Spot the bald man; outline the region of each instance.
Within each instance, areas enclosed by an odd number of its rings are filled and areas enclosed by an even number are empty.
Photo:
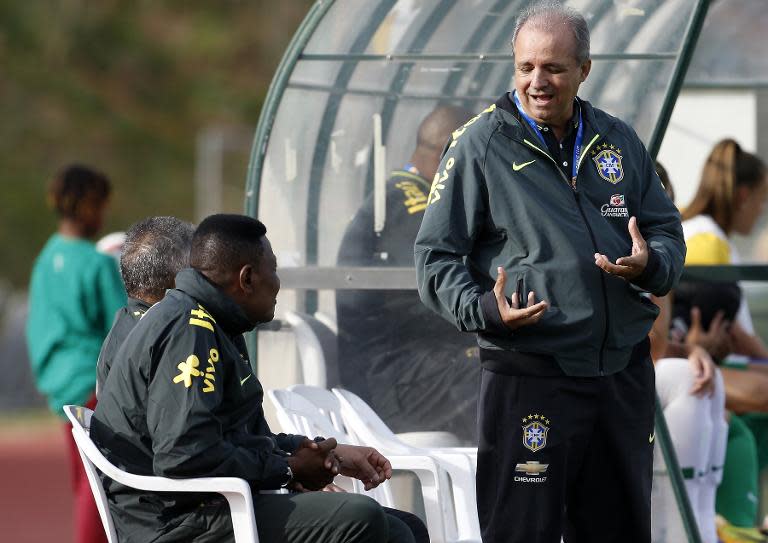
[[[448,324],[437,319],[421,304],[415,290],[345,290],[337,292],[337,316],[339,331],[339,372],[342,385],[362,396],[395,432],[438,430],[451,432],[469,444],[475,441],[476,398],[479,385],[478,349],[473,339],[460,333]],[[345,266],[413,267],[413,245],[427,202],[431,180],[437,170],[442,151],[452,132],[472,115],[469,111],[451,105],[440,105],[424,117],[418,129],[416,147],[404,168],[392,172],[386,186],[386,211],[384,228],[378,235],[374,230],[374,197],[370,195],[348,225],[340,247],[338,263]]]

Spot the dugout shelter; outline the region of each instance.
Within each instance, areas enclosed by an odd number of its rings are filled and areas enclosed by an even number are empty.
[[[250,337],[252,355],[267,388],[290,384],[269,361],[281,360],[281,367],[297,357],[294,337],[286,316],[289,311],[318,316],[333,329],[336,322],[336,297],[341,290],[411,291],[415,298],[415,274],[411,266],[339,266],[338,252],[349,221],[368,197],[374,200],[373,236],[386,229],[386,178],[407,161],[415,146],[418,123],[438,104],[452,104],[480,112],[514,84],[510,42],[515,19],[527,0],[319,0],[314,4],[290,44],[275,75],[261,113],[252,148],[246,188],[246,213],[263,221],[278,259],[282,290],[278,300],[277,322]],[[592,71],[579,95],[632,125],[654,157],[658,152],[709,6],[709,0],[570,0],[565,3],[583,12],[591,31]],[[674,469],[669,471],[690,542],[699,539]],[[662,446],[666,463],[674,465],[673,451]],[[429,345],[430,337],[423,337],[420,346]],[[455,407],[447,402],[440,409],[449,410]],[[385,387],[387,375],[379,375]]]

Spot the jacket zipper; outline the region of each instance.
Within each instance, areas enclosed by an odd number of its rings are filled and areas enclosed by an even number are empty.
[[[556,169],[571,189],[581,216],[589,234],[595,254],[599,252],[594,234],[581,205],[580,194],[576,185],[576,176],[570,182],[551,155],[525,138],[523,142],[545,156],[555,165]],[[604,274],[600,271],[600,278],[605,320],[604,321],[604,331],[598,358],[598,367],[599,375],[604,375],[604,352],[607,341],[607,333],[610,320],[609,317],[609,308],[606,284]],[[583,158],[591,147],[599,138],[599,134],[596,134],[584,149],[579,159],[576,169],[576,174],[578,174]]]

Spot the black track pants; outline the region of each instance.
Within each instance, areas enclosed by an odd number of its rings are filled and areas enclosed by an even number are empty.
[[[483,370],[479,407],[479,448],[477,482],[478,509],[484,543],[559,543],[562,535],[566,543],[649,543],[655,395],[654,372],[650,358],[632,361],[626,369],[614,375],[593,378],[512,376]]]

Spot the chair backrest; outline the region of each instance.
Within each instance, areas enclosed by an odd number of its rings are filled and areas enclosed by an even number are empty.
[[[321,323],[337,337],[338,335],[338,326],[334,318],[324,313],[318,311],[314,313],[314,318]]]
[[[289,387],[289,390],[303,397],[308,400],[328,419],[335,429],[351,436],[344,424],[341,412],[341,404],[335,394],[329,390],[311,385],[298,384]]]
[[[70,405],[64,407],[65,414],[72,424],[72,433],[78,449],[99,513],[109,543],[118,543],[117,536],[108,506],[107,497],[95,465],[89,458],[99,456],[108,462],[89,437],[90,423],[93,412],[88,408]]]
[[[310,436],[334,437],[338,443],[351,443],[350,437],[345,432],[335,429],[329,419],[324,416],[314,404],[298,393],[285,389],[267,390],[267,395],[275,405],[279,420],[287,420],[288,428],[284,425],[283,429]],[[352,485],[356,493],[364,493],[379,502],[382,506],[393,507],[394,501],[391,490],[387,482],[369,491],[365,491],[359,481],[353,480]]]
[[[401,442],[393,432],[365,401],[352,392],[344,389],[334,388],[333,393],[338,397],[342,407],[342,416],[346,427],[359,443],[365,443],[378,448],[390,454],[412,454],[411,448]]]
[[[316,318],[307,314],[293,311],[286,311],[285,319],[290,325],[294,332],[302,369],[304,383],[324,388],[335,385],[339,383],[338,370],[338,351],[336,333],[325,324]]]
[[[267,394],[275,405],[278,418],[286,431],[309,436],[310,437],[319,436],[336,438],[338,442],[349,442],[349,438],[344,432],[334,428],[330,421],[320,412],[316,406],[304,397],[287,389],[268,390]],[[283,420],[289,420],[288,424],[283,424]]]
[[[206,477],[183,479],[173,479],[162,477],[138,475],[122,471],[108,460],[90,438],[89,433],[93,411],[84,407],[68,405],[63,408],[66,415],[72,424],[72,433],[83,463],[107,536],[109,543],[119,543],[109,510],[106,493],[102,486],[98,471],[110,478],[128,487],[151,492],[186,492],[199,493],[212,492],[222,494],[228,501],[233,528],[235,543],[260,543],[255,520],[251,490],[247,482],[243,479],[231,477]]]

